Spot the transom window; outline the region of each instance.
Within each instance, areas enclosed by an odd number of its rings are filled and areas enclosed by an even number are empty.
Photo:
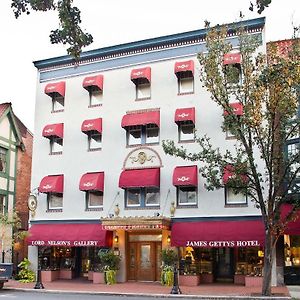
[[[185,186],[187,187],[182,186],[178,186],[177,189],[177,203],[180,207],[181,204],[182,206],[187,205],[197,205],[197,188],[193,186]]]
[[[87,209],[100,208],[104,207],[103,206],[103,192],[99,191],[87,191],[86,194],[86,205]]]
[[[53,96],[52,99],[52,112],[54,112],[63,111],[64,109],[64,98],[63,96],[56,94],[58,95]]]
[[[126,203],[126,207],[144,207],[155,206],[159,206],[159,188],[155,187],[146,187],[144,188],[130,188],[126,189],[125,193]]]
[[[47,194],[48,210],[52,210],[61,209],[63,208],[63,194],[57,193],[49,193]]]
[[[147,99],[151,98],[151,87],[150,83],[138,83],[140,84],[136,84],[136,99],[138,100]]]
[[[185,141],[194,141],[195,139],[195,126],[193,122],[189,121],[183,121],[185,122],[180,122],[178,125],[179,140],[180,142]]]
[[[61,154],[63,150],[63,139],[59,137],[52,136],[50,139],[50,154]]]
[[[88,133],[88,150],[94,150],[101,149],[102,145],[102,134],[96,131],[92,131]]]
[[[238,191],[234,191],[233,188],[227,187],[225,187],[225,204],[232,205],[236,205],[247,204],[247,197],[246,192],[244,188],[240,188]],[[239,191],[240,189],[240,193]]]
[[[127,145],[137,145],[146,144],[159,143],[159,127],[153,124],[149,124],[145,126],[139,126],[141,125],[135,126],[131,126],[127,128]]]
[[[1,172],[5,173],[7,169],[7,156],[8,150],[2,147],[0,147],[0,172]]]
[[[194,78],[192,77],[185,77],[187,78],[182,77],[184,78],[178,78],[178,94],[194,93]]]

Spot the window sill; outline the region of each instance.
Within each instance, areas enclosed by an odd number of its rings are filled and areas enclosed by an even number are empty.
[[[99,207],[97,208],[87,208],[84,210],[88,212],[93,211],[103,211],[103,207]]]
[[[142,206],[125,207],[125,210],[155,210],[160,209],[160,208],[159,204],[158,206],[146,206],[140,207]]]
[[[176,207],[176,209],[180,209],[191,208],[198,208],[198,205],[196,204],[186,205],[178,204]]]
[[[238,203],[236,204],[225,204],[224,207],[227,208],[235,208],[244,207],[248,207],[248,204],[246,203]]]
[[[143,146],[152,146],[159,145],[159,142],[155,143],[150,143],[140,144],[130,145],[126,145],[126,148],[131,148]]]
[[[236,140],[237,139],[236,136],[226,136],[226,138],[224,139],[229,140]]]
[[[88,108],[101,107],[104,105],[100,103],[101,104],[97,104],[89,105]]]
[[[63,212],[63,209],[48,209],[47,208],[46,213],[52,213]]]
[[[152,98],[150,97],[146,97],[144,98],[136,98],[135,101],[140,101],[149,100]]]
[[[179,140],[178,143],[184,143],[182,144],[187,143],[194,143],[195,141],[195,139],[191,140]]]
[[[194,94],[194,91],[190,92],[186,92],[176,94],[179,96],[186,95],[190,95]]]
[[[92,148],[94,149],[89,149],[86,151],[91,152],[100,151],[103,149],[101,148]]]
[[[52,110],[51,113],[55,113],[64,112],[64,109],[59,109],[61,110]]]
[[[48,154],[52,156],[53,155],[62,155],[63,152],[62,151],[58,152],[53,152]]]

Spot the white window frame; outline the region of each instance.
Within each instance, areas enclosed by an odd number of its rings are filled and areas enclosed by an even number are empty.
[[[151,84],[149,83],[138,83],[140,84],[136,84],[136,100],[143,100],[150,99],[151,97]]]
[[[50,154],[58,154],[62,153],[63,149],[63,139],[59,137],[52,136],[50,139]],[[59,150],[55,148],[58,147],[59,149]],[[62,141],[61,142],[61,143],[58,142]]]
[[[103,208],[103,192],[99,191],[87,191],[86,194],[86,208],[89,209]],[[98,205],[91,205],[90,203],[92,195],[93,196],[98,198],[99,196],[100,204]]]
[[[177,186],[177,205],[180,206],[196,206],[198,203],[198,194],[197,187],[191,186]],[[184,193],[182,192],[189,193],[187,192],[191,192],[195,193],[195,202],[181,202],[181,193]],[[191,189],[191,191],[180,191],[183,189]],[[187,196],[184,197],[187,198]]]
[[[178,93],[179,95],[184,94],[190,94],[194,93],[194,77],[181,77],[183,78],[178,78]],[[190,84],[191,86],[189,88],[185,88],[184,85],[186,84]]]
[[[47,193],[47,198],[48,210],[62,210],[63,208],[63,194],[51,193]],[[53,200],[55,199],[53,198],[60,198],[61,200],[61,206],[53,206],[51,205]]]
[[[59,112],[64,110],[64,102],[65,100],[63,96],[59,95],[54,95],[52,98],[52,112]]]
[[[235,194],[233,191],[233,188],[229,187],[225,187],[225,204],[228,205],[247,205],[248,203],[247,194],[239,193]],[[241,199],[240,201],[234,200],[230,200],[230,197],[234,197],[234,199]]]
[[[181,142],[195,141],[195,124],[193,122],[187,121],[189,122],[179,122],[178,125],[178,141]],[[191,127],[191,128],[193,132],[192,134],[186,135],[184,134],[182,129],[186,127]],[[191,138],[188,136],[193,135],[193,137]]]
[[[94,131],[90,131],[89,133],[88,131],[88,149],[89,151],[98,150],[102,148],[102,134],[98,132]],[[93,137],[99,137],[100,139],[100,141],[95,140]],[[94,148],[93,146],[92,148],[92,144],[95,144]],[[95,146],[97,145],[98,147]]]
[[[99,89],[94,87],[91,87],[89,90],[89,106],[92,107],[97,106],[101,106],[103,103],[103,96],[102,98],[103,93],[102,90]]]

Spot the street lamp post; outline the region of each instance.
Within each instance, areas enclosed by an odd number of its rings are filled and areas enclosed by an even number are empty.
[[[172,290],[171,290],[170,294],[182,294],[182,293],[179,287],[178,278],[178,271],[176,263],[174,266],[173,284]]]
[[[44,288],[41,277],[41,252],[38,246],[38,261],[37,276],[36,285],[35,283],[34,289],[44,289]]]

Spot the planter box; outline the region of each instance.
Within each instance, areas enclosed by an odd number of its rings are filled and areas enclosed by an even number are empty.
[[[245,286],[248,287],[262,287],[262,285],[263,277],[251,276],[246,276],[245,279]]]
[[[208,274],[204,273],[200,275],[200,282],[203,283],[213,283],[213,276],[212,274]]]
[[[74,278],[74,272],[73,270],[65,269],[61,269],[59,273],[59,278],[62,279],[70,279]]]
[[[93,273],[95,272],[91,271],[88,271],[88,280],[92,281],[93,279]]]
[[[56,280],[60,278],[59,277],[60,271],[58,270],[42,270],[41,272],[41,276],[42,282],[51,282]]]
[[[200,282],[200,275],[179,275],[179,285],[186,286],[198,286]]]
[[[103,272],[93,272],[93,283],[96,284],[105,284],[105,273]]]
[[[234,277],[234,284],[240,284],[245,285],[245,277],[247,276],[240,274],[235,274]]]

